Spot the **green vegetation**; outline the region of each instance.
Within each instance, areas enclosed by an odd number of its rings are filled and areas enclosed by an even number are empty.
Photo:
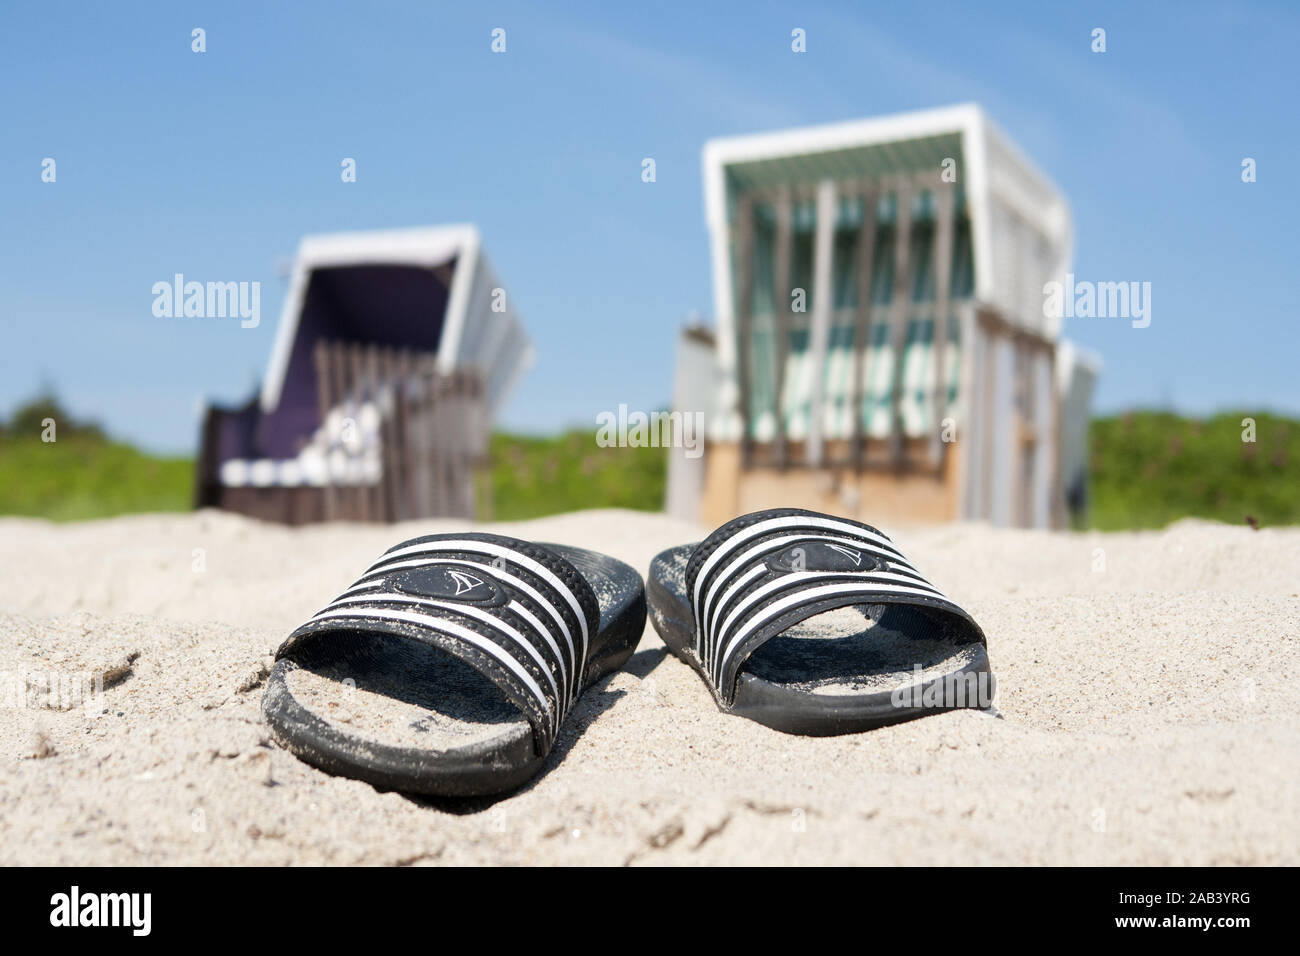
[[[1263,413],[1224,413],[1208,419],[1191,419],[1164,412],[1137,411],[1116,417],[1095,419],[1091,431],[1092,481],[1088,526],[1108,530],[1162,527],[1188,515],[1240,525],[1253,518],[1259,525],[1300,524],[1300,421]],[[666,456],[657,448],[598,448],[589,433],[571,431],[555,438],[527,438],[500,434],[493,437],[491,477],[495,518],[514,519],[591,507],[622,507],[655,511],[662,507],[666,476]],[[1255,442],[1243,442],[1243,418],[1255,419]]]
[[[667,468],[666,451],[658,448],[603,448],[596,445],[594,433],[575,429],[554,437],[539,438],[497,433],[490,442],[490,497],[480,494],[483,511],[489,509],[494,520],[513,520],[583,509],[613,507],[655,511],[663,508]]]
[[[194,464],[190,459],[152,457],[128,445],[108,439],[97,425],[75,421],[48,392],[16,411],[7,423],[0,424],[0,514],[31,516],[63,521],[91,519],[132,512],[185,511],[193,506]],[[52,436],[44,423],[51,418],[55,424]],[[43,436],[56,438],[49,442]]]
[[[1202,421],[1164,412],[1144,411],[1093,420],[1091,431],[1091,497],[1090,526],[1107,530],[1160,527],[1189,515],[1241,525],[1252,519],[1261,526],[1300,523],[1300,421],[1257,412],[1224,413]],[[1255,442],[1242,441],[1246,417],[1255,421]]]
[[[1094,420],[1091,433],[1092,479],[1089,525],[1101,529],[1157,528],[1191,515],[1240,525],[1252,519],[1260,525],[1300,524],[1300,421],[1262,413],[1226,413],[1201,421],[1163,412],[1143,411]],[[78,521],[132,512],[186,511],[192,506],[194,462],[186,458],[155,458],[105,436],[98,426],[74,420],[49,393],[27,404],[0,426],[0,513]],[[535,437],[498,433],[491,440],[489,465],[479,482],[482,517],[515,520],[589,508],[616,507],[653,511],[663,507],[667,457],[661,448],[598,448],[591,432],[573,429],[554,437]],[[1256,442],[1243,442],[1243,417],[1254,418]],[[42,441],[46,419],[55,420],[57,442]]]

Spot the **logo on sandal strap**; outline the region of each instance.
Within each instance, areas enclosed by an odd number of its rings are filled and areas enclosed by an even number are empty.
[[[789,572],[811,571],[828,572],[855,572],[880,570],[882,562],[873,555],[845,545],[819,541],[808,541],[791,546],[769,559],[768,566],[773,570]]]
[[[855,568],[860,567],[862,558],[861,552],[841,545],[831,544],[827,544],[826,547],[847,557],[852,561]]]
[[[388,584],[398,592],[432,598],[482,605],[498,605],[506,603],[507,597],[501,585],[476,566],[472,569],[459,565],[433,564],[403,571],[393,576]]]
[[[453,571],[447,571],[448,574],[456,584],[456,592],[454,596],[458,597],[467,592],[472,591],[484,584],[483,580],[465,572]]]

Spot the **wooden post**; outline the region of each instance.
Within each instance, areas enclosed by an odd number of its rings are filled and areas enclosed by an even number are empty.
[[[492,520],[494,503],[492,493],[490,459],[490,423],[487,419],[484,375],[480,372],[475,374],[472,381],[473,413],[473,446],[471,450],[471,495],[470,506],[472,517]],[[481,516],[479,507],[480,495],[484,503]]]
[[[852,376],[850,393],[852,430],[850,454],[854,471],[861,471],[864,445],[862,397],[864,393],[862,382],[866,374],[871,320],[871,299],[876,233],[876,217],[879,195],[875,189],[867,189],[862,192],[863,216],[860,226],[857,254],[859,263],[857,287],[858,291],[853,344]]]
[[[1000,337],[988,323],[977,321],[976,327],[980,329],[984,347],[983,391],[984,395],[982,425],[984,433],[982,441],[982,457],[985,471],[983,485],[984,495],[982,519],[992,521],[994,504],[994,468],[995,431],[1005,425],[999,414],[1000,410],[996,405],[996,379],[999,373],[999,360]]]
[[[447,458],[449,478],[449,499],[451,503],[449,513],[457,517],[467,517],[467,504],[466,483],[468,479],[467,464],[469,444],[469,405],[467,392],[470,374],[468,370],[458,368],[453,377],[453,386],[450,407],[450,440]]]
[[[415,516],[415,506],[413,496],[413,471],[412,459],[413,451],[411,430],[414,407],[415,384],[413,378],[411,354],[408,349],[402,349],[397,356],[398,373],[400,382],[399,402],[400,416],[398,426],[398,519],[405,521]]]
[[[354,416],[350,394],[352,373],[346,344],[337,341],[332,348],[337,406],[342,417],[342,424],[346,426],[346,421]],[[345,445],[340,444],[344,468],[338,479],[339,520],[354,520],[356,511],[353,489],[345,483],[347,471],[347,451]]]
[[[894,284],[891,307],[891,347],[892,351],[891,408],[890,414],[891,430],[890,443],[892,459],[896,468],[903,467],[905,446],[901,410],[901,402],[903,387],[903,351],[910,307],[910,257],[912,184],[909,177],[901,176],[896,179],[897,211],[895,225],[895,247]]]
[[[947,448],[941,438],[942,423],[947,407],[949,385],[946,372],[946,351],[949,327],[950,296],[955,210],[955,185],[942,181],[942,176],[937,176],[934,190],[937,202],[936,215],[937,222],[934,238],[933,268],[935,276],[933,357],[935,375],[933,405],[934,415],[930,446],[930,461],[937,467],[942,466]]]
[[[420,386],[419,413],[416,419],[415,441],[416,449],[414,459],[418,468],[416,517],[428,517],[434,513],[433,483],[435,479],[432,457],[432,444],[430,435],[434,422],[436,396],[434,392],[436,386],[435,371],[427,357],[421,356],[418,361]]]
[[[343,343],[333,343],[331,350],[334,383],[335,405],[343,419],[348,417],[347,392],[348,371]],[[338,518],[342,520],[350,518],[352,510],[352,502],[348,490],[339,479],[331,478],[337,482]]]
[[[451,384],[449,378],[441,374],[431,361],[430,366],[432,405],[431,423],[426,435],[432,467],[433,480],[431,485],[432,499],[429,515],[449,515],[448,499],[447,462],[445,443],[448,428]]]
[[[328,439],[327,419],[336,402],[334,391],[334,374],[330,344],[322,340],[317,342],[314,349],[314,357],[317,379],[318,406],[320,410],[320,422],[323,434]],[[333,483],[333,479],[329,472],[330,448],[327,441],[325,448],[326,483],[323,488],[324,520],[329,521],[336,520],[338,510],[337,493]]]
[[[375,435],[366,437],[372,438],[376,444],[374,451],[376,463],[380,470],[380,474],[366,486],[367,508],[372,521],[386,521],[383,490],[383,414],[380,404],[380,391],[382,382],[379,372],[379,346],[369,345],[364,348],[363,354],[366,382],[365,394],[377,417]]]
[[[816,206],[817,220],[814,247],[814,276],[813,307],[808,345],[812,367],[812,375],[806,461],[815,468],[822,464],[826,357],[834,308],[833,297],[833,269],[835,228],[838,212],[836,185],[833,179],[824,179],[818,184]]]
[[[462,374],[458,390],[459,420],[459,442],[455,458],[457,474],[458,504],[459,517],[473,519],[473,459],[475,418],[474,383],[474,371],[467,369]]]
[[[458,391],[462,374],[461,368],[454,368],[450,374],[439,376],[437,428],[433,431],[433,439],[436,452],[438,487],[438,514],[459,518],[458,488],[456,483],[458,476],[456,466],[460,441],[460,412]]]
[[[736,312],[738,334],[736,346],[739,393],[739,409],[742,421],[741,445],[743,466],[747,468],[752,459],[751,400],[752,313],[753,239],[753,204],[750,196],[742,194],[737,201],[737,218],[735,235],[737,303]]]
[[[467,389],[470,373],[463,369],[457,369],[452,378],[452,391],[449,406],[449,446],[446,458],[449,488],[449,514],[458,517],[466,517],[467,499],[465,484],[468,477],[467,468],[469,423],[468,418],[469,407]]]
[[[379,440],[380,444],[382,521],[390,522],[395,521],[397,512],[396,480],[396,426],[398,410],[398,385],[393,351],[390,347],[378,351],[379,379],[382,391],[381,424]]]
[[[773,293],[774,358],[775,366],[773,379],[775,410],[775,430],[773,448],[775,462],[778,468],[786,468],[788,453],[784,404],[785,374],[788,360],[791,319],[791,267],[793,236],[793,195],[790,185],[781,185],[776,194],[776,224],[773,265],[774,274]]]
[[[345,346],[346,351],[349,385],[347,392],[350,417],[352,421],[354,435],[360,439],[360,415],[364,375],[362,365],[361,347],[354,344]],[[350,491],[354,509],[353,520],[369,521],[369,514],[367,496],[364,484],[356,480],[356,470],[353,468],[352,483]]]
[[[447,472],[447,441],[450,430],[449,422],[451,379],[431,367],[432,402],[430,423],[427,433],[429,459],[431,463],[431,502],[428,514],[443,515],[449,514]]]
[[[1067,528],[1067,515],[1063,484],[1062,441],[1062,401],[1059,378],[1058,351],[1055,342],[1049,345],[1050,393],[1052,405],[1051,418],[1052,438],[1053,446],[1051,450],[1051,527],[1055,530]]]
[[[1037,444],[1037,350],[1032,342],[1017,337],[1015,341],[1017,356],[1017,378],[1021,393],[1021,421],[1019,431],[1020,476],[1019,509],[1020,527],[1031,527],[1033,523],[1034,497],[1036,488]]]

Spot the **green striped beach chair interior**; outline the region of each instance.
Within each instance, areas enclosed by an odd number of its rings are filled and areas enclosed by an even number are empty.
[[[910,249],[910,289],[901,356],[895,356],[891,338],[895,269],[896,196],[882,196],[877,211],[871,287],[871,320],[861,347],[854,341],[858,291],[858,241],[863,212],[861,198],[841,200],[836,228],[832,271],[834,300],[824,371],[822,434],[829,439],[849,438],[853,432],[853,376],[857,374],[861,432],[870,439],[885,439],[892,433],[892,396],[896,375],[901,383],[899,414],[903,435],[915,438],[931,435],[943,416],[935,407],[934,198],[927,190],[913,197]],[[771,205],[757,204],[750,381],[750,437],[762,444],[775,438],[778,406],[787,438],[802,442],[810,432],[815,369],[810,343],[815,206],[807,202],[793,206],[790,288],[803,290],[805,311],[790,313],[781,393],[778,404],[774,266],[775,214]],[[961,190],[957,190],[943,377],[948,405],[956,401],[961,350],[958,304],[972,294],[973,278],[969,223]]]

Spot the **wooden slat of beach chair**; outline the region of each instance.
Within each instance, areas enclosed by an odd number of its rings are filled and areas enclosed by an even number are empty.
[[[326,428],[326,467],[325,480],[332,493],[333,504],[329,511],[327,520],[334,521],[341,519],[346,503],[340,481],[333,471],[334,452],[338,446],[339,434]],[[342,388],[343,372],[338,351],[334,342],[328,342],[326,346],[329,388],[329,411],[338,410],[339,416],[343,415],[343,392]]]
[[[404,379],[403,350],[395,348],[392,353],[393,383],[392,463],[393,521],[401,521],[405,519],[407,511],[404,470],[405,444],[406,385]]]
[[[467,370],[462,391],[463,416],[464,420],[462,445],[460,457],[462,506],[462,517],[472,520],[475,516],[474,489],[475,462],[475,450],[478,443],[476,434],[478,426],[476,386],[476,376],[472,370]]]
[[[435,473],[435,514],[442,516],[455,516],[455,508],[453,480],[454,449],[457,430],[455,392],[459,370],[453,370],[449,375],[438,375],[436,385],[435,425],[431,432],[433,457]]]
[[[375,440],[375,455],[379,470],[375,483],[375,521],[386,522],[390,520],[387,491],[388,471],[386,464],[386,430],[388,415],[384,398],[387,387],[383,359],[383,349],[380,345],[372,347],[371,364],[373,387],[373,398],[378,416],[376,421]]]
[[[375,520],[386,522],[391,520],[391,512],[387,490],[388,472],[386,460],[385,441],[386,424],[388,419],[387,402],[388,379],[386,378],[383,360],[385,348],[377,345],[372,348],[371,364],[372,382],[372,399],[375,403],[377,416],[374,440],[376,442],[375,455],[379,470],[375,483]]]
[[[493,503],[489,454],[491,424],[486,405],[486,383],[482,372],[476,372],[473,379],[474,424],[471,474],[472,490],[471,508],[476,518],[480,516],[480,495],[483,501],[483,520],[491,520],[493,512]]]
[[[851,420],[850,453],[853,469],[861,470],[865,444],[864,435],[863,382],[865,378],[869,344],[868,340],[871,322],[871,297],[876,235],[877,209],[879,201],[879,189],[868,187],[861,190],[863,213],[859,231],[857,255],[858,263],[857,303],[852,345],[850,400]]]
[[[381,468],[380,480],[381,500],[381,521],[390,522],[395,521],[395,514],[393,438],[396,404],[395,400],[396,384],[392,348],[377,349],[376,357],[380,395],[383,400],[380,408],[379,449]]]
[[[895,250],[894,283],[890,317],[891,321],[890,339],[892,347],[892,364],[890,424],[890,457],[896,467],[901,468],[904,460],[905,444],[900,412],[903,383],[902,378],[902,357],[908,314],[911,302],[910,261],[912,177],[900,176],[895,180],[897,203],[895,234]]]
[[[328,432],[325,426],[330,411],[334,404],[332,356],[329,344],[324,341],[318,341],[313,352],[317,381],[317,390],[319,417],[323,435],[328,439]],[[328,522],[336,519],[337,509],[336,491],[327,473],[326,482],[322,490],[324,518]],[[328,468],[328,443],[325,448],[326,466]]]
[[[362,363],[360,346],[351,344],[346,347],[347,364],[349,376],[350,416],[352,420],[352,428],[354,460],[350,464],[349,472],[350,492],[353,500],[354,514],[353,520],[369,521],[365,484],[360,479],[360,456],[354,453],[364,449],[364,434],[361,427],[364,381],[364,371]]]
[[[448,397],[449,384],[447,377],[435,370],[433,381],[433,394],[432,425],[427,435],[433,474],[431,514],[442,516],[448,515],[446,463],[444,443],[448,428],[447,421],[450,411]]]
[[[341,424],[346,415],[344,382],[346,376],[343,358],[337,343],[331,342],[328,347],[331,395],[331,409],[337,411],[336,423]],[[334,490],[334,506],[332,520],[342,520],[350,505],[346,495],[346,490],[342,482],[342,475],[334,472],[333,463],[336,457],[335,453],[340,447],[340,433],[330,432],[329,463],[327,467],[327,481]]]
[[[455,478],[456,449],[458,444],[459,414],[457,390],[461,371],[455,368],[450,374],[439,377],[438,427],[434,434],[438,475],[438,514],[457,518],[457,508]]]
[[[930,439],[930,460],[937,467],[942,465],[946,452],[946,443],[942,441],[942,422],[947,412],[949,380],[947,361],[950,313],[950,284],[954,243],[955,211],[955,185],[944,181],[941,175],[935,175],[933,189],[937,200],[933,263],[935,280],[934,297],[934,329],[933,344],[934,378],[933,418]]]
[[[814,266],[812,305],[807,349],[810,380],[806,391],[808,403],[808,427],[805,449],[805,463],[815,467],[822,467],[825,435],[828,356],[834,310],[834,248],[838,209],[838,192],[835,180],[826,177],[818,183],[814,196],[816,215],[813,262]]]
[[[373,406],[376,414],[374,430],[369,436],[371,444],[371,456],[379,470],[370,486],[370,493],[372,520],[378,522],[387,521],[384,490],[383,445],[383,421],[382,394],[383,382],[379,363],[380,346],[372,345],[367,348],[366,357],[369,400]]]
[[[430,362],[431,399],[429,425],[424,436],[426,443],[426,452],[430,465],[429,502],[429,515],[446,516],[446,480],[441,442],[445,429],[444,419],[447,411],[445,396],[446,380]]]
[[[379,382],[377,364],[377,345],[366,345],[361,348],[361,363],[363,378],[364,407],[368,406],[378,413],[378,394]],[[364,482],[362,486],[370,521],[383,521],[381,500],[382,496],[381,475],[372,481],[363,473]],[[375,431],[363,433],[364,449],[363,463],[372,459],[381,450],[372,445],[380,439],[377,420]]]
[[[490,515],[491,505],[489,459],[489,450],[491,423],[486,407],[485,379],[482,373],[476,370],[473,380],[472,396],[474,417],[473,446],[471,450],[471,508],[475,517],[479,516],[479,502],[480,492],[486,496]]]
[[[420,492],[420,483],[423,472],[420,457],[421,449],[419,434],[422,420],[423,382],[418,356],[408,353],[406,357],[407,363],[407,391],[405,403],[405,444],[403,457],[406,488],[408,519],[421,517],[423,504]]]
[[[405,521],[415,516],[415,506],[413,496],[413,480],[411,426],[413,409],[412,404],[414,389],[412,362],[410,351],[404,348],[398,351],[397,363],[399,386],[397,406],[398,410],[396,455],[397,461],[398,520]]]
[[[740,441],[743,466],[748,467],[752,462],[751,403],[751,372],[753,330],[752,313],[753,292],[752,288],[754,243],[753,238],[753,205],[751,197],[741,194],[737,202],[736,225],[736,315],[738,335],[736,345],[737,377],[739,389],[738,403],[742,426]]]
[[[334,404],[343,418],[347,417],[347,394],[348,372],[345,352],[342,343],[331,343],[331,365],[333,373]],[[338,518],[343,519],[351,519],[353,504],[342,475],[335,476],[331,471],[331,480],[336,486],[338,509]]]
[[[775,434],[773,440],[774,462],[779,469],[787,466],[787,429],[785,395],[788,382],[786,365],[789,351],[791,319],[790,301],[793,234],[793,192],[787,183],[778,188],[775,199],[776,222],[773,265],[774,283],[773,321],[774,325],[773,353],[775,358],[774,371]]]
[[[455,457],[455,490],[457,498],[457,513],[460,518],[472,519],[472,471],[471,460],[473,417],[472,372],[465,370],[460,377],[457,400],[459,409],[458,420],[458,437]]]
[[[363,437],[360,431],[361,392],[363,377],[360,347],[354,344],[345,344],[344,351],[348,380],[348,415],[351,420],[351,434],[353,442],[349,451],[354,450]],[[358,482],[354,462],[349,462],[349,496],[352,500],[353,520],[368,521],[368,512],[364,484]]]
[[[924,309],[914,309],[909,319],[901,365],[902,391],[899,407],[905,440],[922,439],[928,440],[930,432],[931,401],[934,389],[932,378],[934,373],[933,354],[933,323],[926,316]]]
[[[423,458],[424,446],[422,435],[427,423],[426,401],[427,397],[424,365],[421,353],[412,353],[410,357],[410,391],[407,406],[408,411],[406,465],[409,477],[408,491],[410,503],[410,517],[417,518],[425,516],[426,501],[423,485],[427,477],[427,469]]]
[[[433,478],[429,456],[428,434],[431,423],[433,402],[431,392],[433,385],[430,368],[421,354],[416,359],[416,379],[418,386],[413,417],[413,428],[411,433],[412,449],[411,461],[414,469],[413,488],[415,502],[414,517],[422,518],[430,516],[432,504],[431,485]]]
[[[1020,479],[1018,504],[1020,527],[1033,527],[1033,505],[1035,494],[1035,463],[1037,440],[1037,408],[1035,379],[1035,367],[1038,351],[1033,342],[1023,340],[1017,343],[1017,382],[1021,392],[1021,420],[1019,429]]]
[[[995,403],[996,399],[995,383],[1000,369],[997,359],[998,338],[990,324],[978,321],[975,326],[979,330],[984,343],[984,361],[981,371],[981,379],[984,384],[982,454],[985,469],[983,485],[984,495],[982,518],[992,519],[994,504],[994,438],[998,429],[1006,426]]]
[[[462,499],[460,484],[460,464],[463,448],[464,413],[462,387],[464,372],[458,368],[451,377],[451,386],[446,418],[449,422],[448,429],[449,440],[444,453],[447,478],[447,513],[452,516],[461,517]]]

